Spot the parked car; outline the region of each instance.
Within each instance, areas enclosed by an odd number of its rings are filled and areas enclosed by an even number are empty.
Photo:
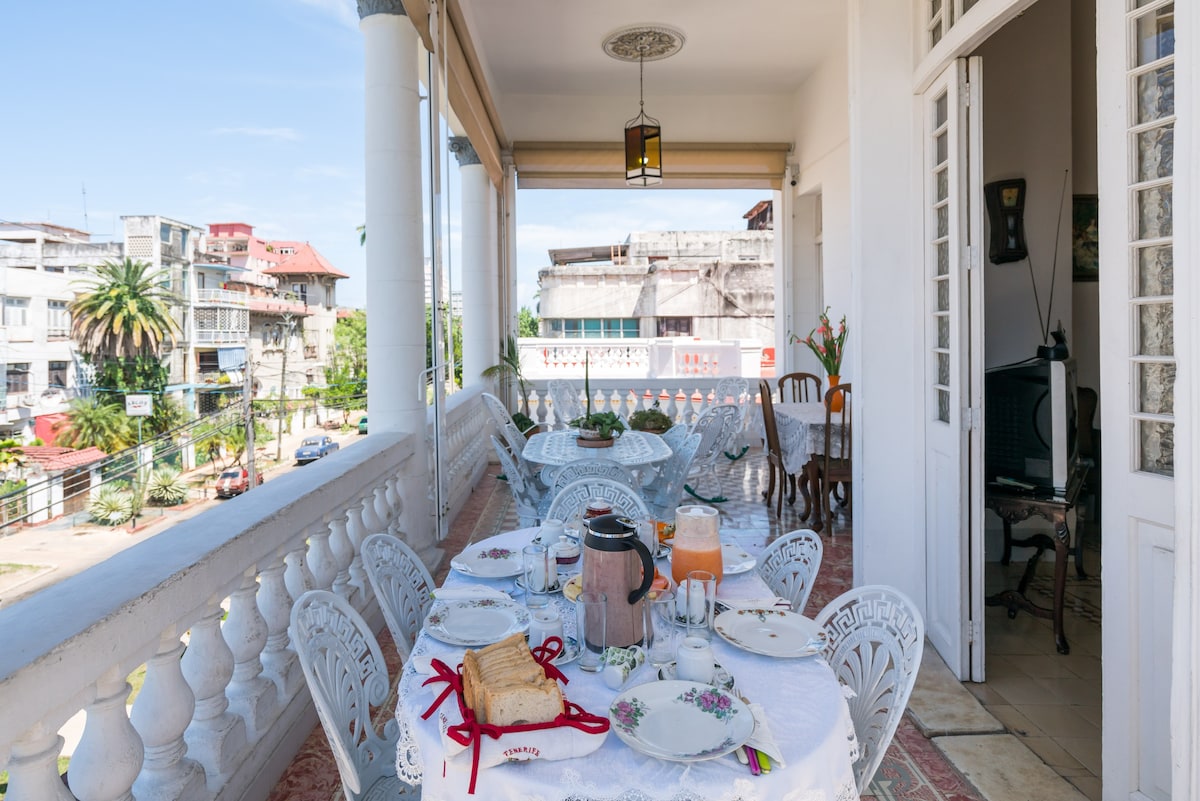
[[[312,437],[304,439],[300,446],[295,452],[295,459],[297,463],[302,464],[310,462],[323,457],[338,450],[340,445],[328,436]]]
[[[223,471],[217,480],[216,493],[218,498],[230,498],[243,493],[250,487],[247,468],[235,468]],[[257,473],[256,478],[256,484],[261,485],[264,480],[262,473]]]
[[[368,432],[368,417],[365,415],[360,418],[357,425],[358,427],[358,434],[362,435],[366,435]]]

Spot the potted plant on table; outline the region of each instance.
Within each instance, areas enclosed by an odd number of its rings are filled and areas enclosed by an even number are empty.
[[[569,424],[579,429],[577,441],[582,447],[607,447],[613,445],[614,436],[625,430],[625,423],[613,412],[593,412],[588,360],[585,355],[585,414],[570,421]]]
[[[673,421],[659,408],[659,404],[656,400],[650,408],[639,410],[631,414],[629,418],[629,424],[631,429],[648,433],[663,434],[671,427]]]
[[[845,315],[841,320],[835,333],[829,319],[829,306],[818,317],[819,325],[811,331],[808,336],[802,339],[794,334],[791,335],[791,343],[802,342],[811,350],[827,373],[830,388],[837,386],[840,380],[840,372],[844,351],[844,343],[848,334]],[[832,411],[840,411],[843,401],[842,394],[838,393],[831,397],[830,404]]]

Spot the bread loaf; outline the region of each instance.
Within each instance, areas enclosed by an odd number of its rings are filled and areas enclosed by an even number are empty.
[[[542,666],[533,660],[523,634],[515,634],[506,639],[481,649],[466,651],[463,662],[463,691],[465,702],[473,711],[478,722],[500,726],[550,722],[563,712],[563,698],[557,682],[546,677]]]

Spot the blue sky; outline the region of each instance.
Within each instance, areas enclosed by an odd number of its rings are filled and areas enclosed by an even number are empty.
[[[363,160],[363,53],[353,0],[206,0],[202,3],[132,1],[116,4],[75,1],[66,3],[16,2],[4,3],[4,47],[0,49],[0,66],[8,77],[0,151],[7,155],[0,179],[0,220],[44,221],[91,230],[101,242],[120,235],[120,215],[159,214],[200,226],[223,221],[247,221],[263,237],[307,240],[352,278],[339,284],[339,302],[353,307],[365,304],[365,260],[355,229],[364,219]],[[548,248],[616,243],[634,230],[733,229],[744,227],[742,216],[766,191],[579,191],[527,190],[518,192],[518,297],[531,305],[538,269],[546,265]]]

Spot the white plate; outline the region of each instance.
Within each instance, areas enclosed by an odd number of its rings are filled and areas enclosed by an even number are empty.
[[[730,542],[722,542],[723,575],[734,575],[744,573],[753,569],[757,563],[756,558],[748,553],[741,545]]]
[[[794,612],[776,609],[732,609],[717,615],[714,621],[714,628],[719,635],[731,644],[751,652],[776,657],[802,657],[815,655],[825,650],[826,634],[815,622]]]
[[[490,578],[504,578],[517,576],[523,573],[522,555],[520,548],[486,547],[481,545],[465,550],[451,560],[451,567],[467,575]]]
[[[618,695],[610,705],[609,716],[613,730],[619,738],[636,751],[664,760],[687,762],[711,759],[730,753],[749,739],[754,729],[754,717],[746,704],[722,689],[700,683],[676,680],[655,682],[635,686]]]
[[[731,692],[734,686],[734,680],[731,674],[722,666],[718,663],[714,661],[714,679],[712,684],[726,691]],[[661,667],[658,672],[659,680],[677,680],[677,669],[676,662],[672,661]]]
[[[510,600],[487,599],[435,602],[424,622],[424,630],[437,640],[453,645],[472,647],[488,645],[499,641],[515,633],[525,632],[530,624],[529,612],[525,607]]]

